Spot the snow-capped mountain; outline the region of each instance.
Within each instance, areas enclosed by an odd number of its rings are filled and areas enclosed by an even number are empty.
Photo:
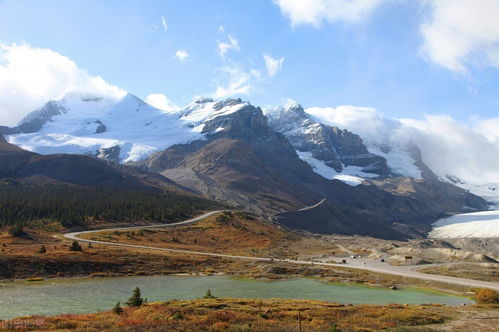
[[[175,144],[181,144],[205,138],[207,134],[223,131],[223,124],[219,127],[205,126],[213,119],[230,115],[250,104],[239,99],[216,101],[210,98],[199,98],[183,108],[173,108],[169,112],[157,109],[131,94],[127,94],[120,99],[72,92],[59,101],[51,101],[38,110],[29,114],[14,128],[1,127],[7,135],[9,142],[31,151],[43,154],[58,153],[86,154],[121,163],[140,161]],[[396,121],[376,118],[372,121],[376,130],[372,130],[373,125],[366,126],[352,120],[340,121],[336,117],[325,119],[312,110],[305,110],[296,102],[282,107],[267,108],[263,112],[271,128],[285,136],[294,148],[299,158],[309,164],[316,173],[328,179],[335,179],[356,186],[365,180],[399,176],[421,180],[423,171],[421,158],[407,142],[399,139],[395,134],[401,125]],[[499,191],[496,184],[473,184],[462,181],[453,181],[453,176],[440,176],[441,180],[451,183],[499,204]]]
[[[385,158],[388,166],[392,173],[415,179],[421,179],[424,175],[425,168],[436,175],[440,181],[450,183],[483,198],[492,203],[495,208],[499,207],[499,184],[492,181],[477,181],[474,176],[462,176],[458,177],[453,174],[454,170],[451,164],[443,171],[432,166],[435,161],[446,157],[437,154],[433,151],[428,151],[428,146],[438,142],[432,142],[439,137],[426,137],[427,141],[421,144],[420,136],[424,134],[417,127],[407,126],[406,121],[388,118],[381,113],[371,108],[347,106],[341,106],[336,108],[309,108],[304,111],[318,122],[353,132],[361,137],[369,152]],[[428,155],[434,158],[427,161]],[[466,150],[461,153],[466,156]],[[475,167],[474,172],[479,171]]]
[[[317,173],[326,178],[340,180],[353,185],[360,184],[364,178],[371,178],[390,175],[391,170],[387,167],[386,159],[378,155],[370,153],[359,136],[346,130],[325,125],[317,121],[304,111],[303,107],[295,102],[284,107],[269,108],[264,110],[270,127],[284,135],[294,147],[299,157],[310,165]]]
[[[162,150],[174,144],[183,143],[203,137],[204,122],[214,117],[229,114],[246,105],[239,100],[229,100],[216,102],[211,99],[200,99],[177,111],[167,112],[153,107],[133,95],[128,94],[120,100],[80,94],[70,94],[59,101],[50,101],[44,107],[31,113],[15,128],[19,133],[9,137],[10,142],[31,151],[43,154],[63,153],[89,154],[124,163],[144,159],[154,152]]]
[[[9,136],[10,142],[28,150],[42,154],[59,153],[87,154],[122,163],[134,162],[145,159],[155,152],[161,151],[175,144],[185,143],[203,138],[207,133],[221,131],[223,127],[205,129],[205,124],[215,118],[231,114],[248,105],[239,99],[231,99],[216,101],[210,98],[201,98],[184,107],[169,111],[159,110],[130,94],[118,100],[107,97],[72,93],[57,101],[50,101],[44,107],[27,115],[15,129],[19,133]],[[395,171],[388,167],[384,157],[369,152],[360,137],[348,131],[322,124],[306,113],[299,104],[265,110],[265,114],[272,129],[285,135],[294,147],[299,157],[306,162],[319,174],[328,179],[336,179],[352,185],[358,185],[365,179],[388,175]]]
[[[440,179],[443,181],[449,182],[474,194],[483,198],[492,203],[491,208],[495,209],[499,209],[499,184],[495,183],[482,183],[484,184],[476,183],[469,183],[462,180],[456,177],[457,176],[448,175]]]
[[[174,108],[168,111],[160,110],[129,94],[118,100],[85,94],[71,94],[58,101],[52,101],[29,115],[16,128],[8,128],[7,140],[11,143],[41,154],[61,153],[86,154],[121,163],[127,163],[145,170],[149,174],[161,175],[200,195],[266,216],[274,216],[287,226],[314,232],[370,235],[389,238],[403,238],[422,235],[429,230],[429,223],[450,211],[468,212],[473,209],[485,209],[485,201],[437,178],[420,178],[426,167],[416,155],[397,146],[385,146],[369,141],[344,128],[323,123],[305,112],[301,106],[295,105],[265,111],[239,99],[214,100],[209,98],[201,98],[182,108]],[[409,163],[397,162],[395,156],[403,156]],[[408,166],[400,171],[397,166]],[[303,209],[304,205],[315,208]]]

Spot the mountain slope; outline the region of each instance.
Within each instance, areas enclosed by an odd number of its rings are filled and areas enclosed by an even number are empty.
[[[333,173],[357,173],[369,177],[375,177],[381,175],[388,175],[390,172],[384,158],[369,152],[360,137],[346,130],[342,130],[337,127],[327,126],[312,119],[310,115],[306,114],[301,105],[295,103],[290,105],[265,110],[264,114],[268,117],[269,126],[274,130],[286,136],[301,158],[316,168],[319,173],[330,178],[342,178]],[[312,161],[321,160],[327,168],[332,168],[335,172],[331,170],[332,176],[329,176]]]
[[[447,211],[460,211],[465,203],[478,208],[486,206],[485,202],[455,187],[445,188],[421,179],[408,180],[411,190],[391,190],[394,184],[388,185],[388,189],[377,183],[372,182],[354,187],[335,180],[327,179],[317,173],[299,157],[294,148],[283,135],[271,130],[260,108],[238,101],[229,101],[241,105],[236,111],[215,117],[205,122],[202,131],[205,139],[175,145],[135,165],[159,172],[185,186],[189,187],[210,198],[223,201],[269,216],[276,215],[276,220],[287,226],[314,232],[370,235],[388,238],[404,238],[410,236],[420,236],[429,230],[429,220],[435,220]],[[310,206],[324,199],[324,203],[315,209],[299,210],[305,206]],[[397,181],[402,183],[405,178],[400,177]],[[401,188],[408,186],[400,183]]]
[[[41,155],[27,151],[7,142],[0,134],[0,182],[13,180],[19,183],[30,184],[65,184],[85,186],[100,186],[120,189],[132,189],[154,191],[168,190],[174,192],[186,194],[191,194],[187,189],[183,188],[172,181],[161,176],[127,167],[112,165],[105,161],[90,156],[64,154],[46,155]]]

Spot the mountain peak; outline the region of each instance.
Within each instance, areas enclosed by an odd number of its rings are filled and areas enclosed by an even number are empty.
[[[284,107],[284,111],[288,112],[292,112],[301,114],[305,114],[304,107],[303,109],[302,105],[295,101],[289,101]]]
[[[193,100],[193,103],[197,104],[201,104],[213,102],[215,101],[211,98],[209,97],[198,97]]]

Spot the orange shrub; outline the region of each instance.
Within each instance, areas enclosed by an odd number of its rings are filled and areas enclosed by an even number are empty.
[[[481,288],[476,290],[475,298],[478,303],[499,303],[499,293],[496,291],[491,289],[485,288]]]
[[[225,322],[216,322],[210,327],[215,331],[224,331],[228,329],[230,325],[229,323]]]

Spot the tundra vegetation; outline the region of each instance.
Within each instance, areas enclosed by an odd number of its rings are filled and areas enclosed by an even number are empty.
[[[175,300],[122,308],[118,303],[112,310],[94,314],[72,315],[62,315],[50,317],[28,317],[3,322],[3,326],[15,328],[22,325],[24,320],[39,323],[34,329],[41,331],[48,330],[99,331],[234,331],[278,332],[299,331],[300,326],[303,331],[377,331],[381,330],[396,331],[438,331],[443,330],[492,332],[496,326],[493,320],[497,321],[497,307],[478,306],[455,308],[433,305],[352,305],[348,305],[316,301],[266,299],[265,300],[215,298],[192,300]]]

